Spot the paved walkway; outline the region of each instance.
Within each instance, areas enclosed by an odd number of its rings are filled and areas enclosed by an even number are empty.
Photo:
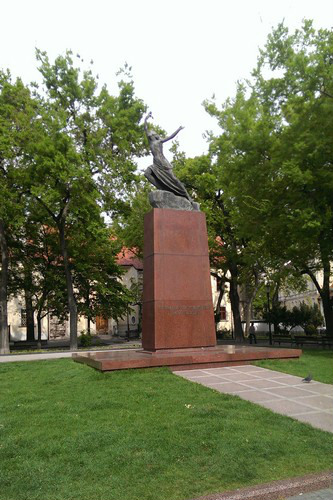
[[[333,490],[332,485],[333,484],[332,471],[324,472],[286,479],[273,481],[269,483],[260,484],[252,487],[239,488],[235,490],[227,491],[199,497],[195,500],[294,500],[298,499],[307,500],[330,500],[333,498],[332,494]]]
[[[275,412],[286,415],[326,431],[333,432],[333,385],[313,381],[304,384],[301,377],[291,375],[251,365],[242,366],[202,369],[182,371],[175,371],[174,373],[187,379],[204,385],[223,393],[232,394],[270,409]]]
[[[26,361],[48,360],[52,359],[71,358],[74,352],[78,354],[87,353],[107,352],[108,349],[101,350],[71,351],[49,352],[45,351],[45,352],[26,354],[18,354],[0,355],[0,363],[11,362]],[[122,351],[126,351],[138,348],[141,344],[133,344],[130,341],[126,348],[120,347],[114,347],[110,346],[109,350]]]
[[[332,500],[333,496],[333,490],[332,488],[329,488],[318,491],[315,491],[310,493],[300,494],[288,498],[287,500]]]

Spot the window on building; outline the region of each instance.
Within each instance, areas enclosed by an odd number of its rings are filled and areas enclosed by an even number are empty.
[[[221,308],[221,320],[225,320],[227,319],[227,315],[226,308],[227,307],[223,306]]]
[[[21,308],[20,315],[20,324],[21,322],[20,326],[22,327],[26,327],[27,325],[27,320],[26,309]]]

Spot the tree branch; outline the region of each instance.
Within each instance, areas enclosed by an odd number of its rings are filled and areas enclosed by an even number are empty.
[[[329,93],[322,89],[320,89],[320,92],[321,94],[333,99],[333,95],[329,94]]]
[[[51,210],[48,206],[40,197],[36,196],[35,197],[35,198],[43,207],[53,219],[57,224],[58,222],[57,217]]]
[[[322,294],[322,289],[319,284],[314,273],[310,268],[306,267],[301,272],[302,275],[307,274],[312,280],[317,289],[321,297]]]

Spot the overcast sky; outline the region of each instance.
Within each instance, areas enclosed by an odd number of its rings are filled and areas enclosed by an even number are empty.
[[[331,28],[333,24],[333,0],[164,0],[2,0],[0,14],[0,65],[2,69],[9,68],[14,76],[21,76],[25,83],[38,79],[35,57],[35,46],[47,52],[51,60],[68,49],[78,52],[87,61],[93,60],[95,72],[99,75],[101,83],[106,83],[111,91],[116,92],[116,72],[126,61],[132,68],[137,96],[145,101],[158,124],[171,134],[180,124],[186,127],[179,136],[180,147],[189,156],[200,155],[208,149],[202,135],[206,129],[216,129],[215,122],[203,110],[202,101],[215,93],[218,103],[222,103],[227,97],[234,94],[236,81],[248,77],[256,63],[258,48],[263,46],[271,29],[284,19],[286,24],[292,29],[300,27],[303,18],[313,19],[316,28]]]

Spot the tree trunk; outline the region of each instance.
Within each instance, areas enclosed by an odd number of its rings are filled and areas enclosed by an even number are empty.
[[[129,309],[127,309],[127,329],[126,338],[128,342],[130,339],[130,330],[129,315]]]
[[[25,296],[26,318],[26,329],[27,333],[26,340],[29,341],[33,341],[35,340],[34,331],[34,313],[32,299],[31,287],[27,286],[25,292]],[[30,281],[32,280],[28,280],[28,282]]]
[[[255,296],[257,292],[258,286],[254,286],[248,285],[249,286],[245,286],[245,305],[244,309],[245,323],[245,336],[248,337],[250,324],[252,317],[252,304]]]
[[[279,307],[279,296],[280,282],[277,282],[274,289],[272,297],[272,307],[273,309],[277,307]],[[276,319],[273,323],[274,332],[275,334],[279,333],[280,329],[280,326],[278,321],[277,323]]]
[[[87,319],[87,334],[90,335],[91,333],[91,322],[90,305],[90,286],[88,285],[87,289],[86,300],[87,312],[88,310]]]
[[[254,295],[246,301],[245,314],[245,336],[248,337],[249,335],[249,331],[252,313],[252,303]]]
[[[40,349],[41,349],[42,331],[42,326],[41,324],[42,320],[40,312],[38,312],[37,317],[37,327],[38,331],[37,348]]]
[[[317,280],[314,272],[307,268],[304,273],[309,275],[317,289],[322,301],[324,313],[326,332],[327,336],[333,337],[333,297],[330,293],[330,286],[331,268],[329,256],[327,254],[322,248],[321,251],[321,258],[323,266],[323,283],[322,288]]]
[[[237,271],[230,269],[231,276],[230,283],[230,289],[229,293],[234,323],[234,335],[236,343],[242,343],[244,340],[243,330],[241,321],[240,308],[240,303],[238,289]]]
[[[70,350],[77,350],[78,346],[77,335],[77,322],[78,318],[76,298],[75,299],[72,276],[69,265],[67,246],[65,236],[65,225],[64,220],[61,220],[58,226],[59,228],[59,234],[60,240],[61,250],[65,272],[67,292],[68,307],[69,311],[70,319]]]
[[[249,283],[249,284],[245,286],[245,296],[246,300],[245,315],[245,334],[247,338],[249,334],[250,323],[252,318],[252,307],[253,301],[257,293],[259,286],[259,277],[258,273],[254,268],[253,270],[253,275],[254,283]]]
[[[221,314],[221,305],[224,294],[225,288],[225,281],[221,279],[220,281],[219,279],[219,294],[218,299],[216,305],[214,317],[215,319],[215,331],[217,331],[217,324],[219,323]]]
[[[142,324],[142,304],[140,301],[138,304],[139,311],[138,314],[138,337],[141,338]]]
[[[0,238],[1,260],[0,288],[0,354],[9,354],[10,351],[9,346],[8,323],[7,294],[8,280],[8,269],[9,263],[7,241],[6,241],[4,224],[2,220],[0,220]]]
[[[323,302],[323,306],[325,321],[326,331],[326,335],[333,337],[333,314],[332,299],[326,298],[328,297],[323,297],[322,302]]]
[[[324,276],[321,297],[323,305],[326,329],[326,334],[331,337],[333,337],[333,297],[330,296],[330,274],[331,269],[329,260],[327,259],[324,263]]]

